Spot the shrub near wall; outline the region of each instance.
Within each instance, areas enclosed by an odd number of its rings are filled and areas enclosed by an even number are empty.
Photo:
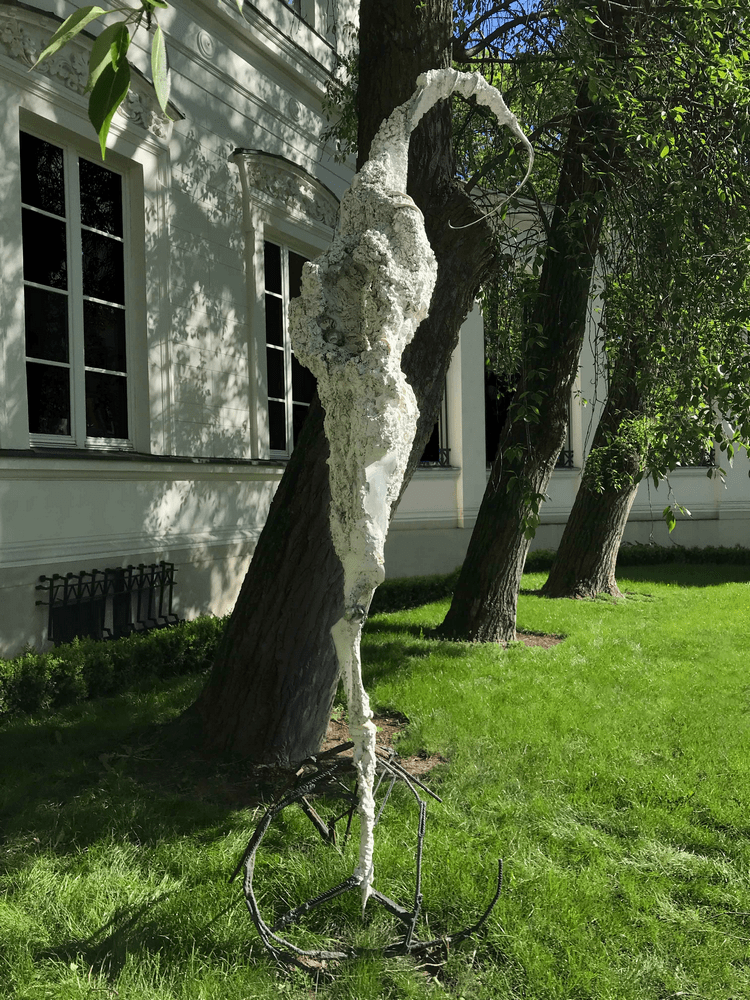
[[[203,617],[191,621],[111,641],[81,639],[59,647],[48,653],[28,652],[10,660],[0,660],[0,719],[20,713],[32,713],[95,697],[114,694],[141,684],[148,684],[174,676],[201,671],[209,668],[227,619]]]
[[[643,544],[632,544],[624,543],[618,553],[617,568],[676,563],[683,564],[750,565],[750,549],[738,546],[732,547],[684,547],[677,545],[663,546]],[[525,566],[525,572],[541,572],[550,570],[556,553],[552,550],[537,550],[528,554]]]

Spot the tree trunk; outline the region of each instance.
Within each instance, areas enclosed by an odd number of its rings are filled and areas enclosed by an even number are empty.
[[[325,733],[338,678],[338,666],[329,630],[343,612],[343,575],[331,541],[328,517],[330,499],[322,409],[316,399],[278,489],[204,691],[194,707],[202,725],[205,744],[224,754],[270,763],[291,764],[318,750]],[[411,141],[409,191],[425,215],[426,231],[438,260],[438,277],[429,316],[421,325],[403,357],[403,369],[418,399],[420,418],[405,484],[416,466],[433,427],[440,405],[445,377],[459,331],[493,259],[489,230],[484,223],[457,232],[449,227],[475,220],[480,213],[455,182],[449,107],[445,101],[422,121]],[[366,96],[361,108],[360,149],[366,150],[382,119],[413,92],[416,78],[423,70],[449,65],[452,9],[447,0],[431,0],[420,6],[407,0],[363,1],[361,11],[360,94]]]
[[[478,641],[512,641],[515,637],[517,597],[523,568],[538,510],[566,435],[569,397],[582,346],[592,277],[603,216],[606,190],[614,165],[615,152],[611,116],[589,100],[587,83],[581,84],[566,143],[557,195],[536,302],[523,352],[522,371],[449,612],[439,631],[443,636]],[[528,411],[535,404],[539,413]]]
[[[615,579],[616,561],[626,524],[644,469],[644,453],[636,436],[628,433],[628,423],[641,412],[642,400],[638,385],[638,345],[633,341],[627,355],[620,359],[611,378],[607,402],[596,430],[581,482],[548,578],[541,590],[543,595],[552,598],[590,598],[602,593],[617,597],[622,596]]]
[[[615,579],[616,560],[625,527],[638,487],[636,482],[617,490],[590,490],[583,481],[579,489],[548,579],[542,589],[543,596],[554,598],[591,598],[601,593],[617,597],[622,596]]]

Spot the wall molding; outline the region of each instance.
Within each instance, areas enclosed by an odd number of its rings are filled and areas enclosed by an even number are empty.
[[[283,475],[285,464],[213,463],[198,461],[177,462],[163,461],[133,461],[110,459],[35,456],[27,458],[0,458],[0,481],[71,481],[174,482],[179,481],[202,482],[278,482]]]
[[[322,183],[303,168],[284,157],[259,150],[236,149],[231,158],[239,168],[243,194],[245,227],[250,227],[254,207],[288,216],[296,221],[309,224],[319,224],[322,239],[330,240],[337,223],[339,203],[335,195]]]
[[[76,569],[109,568],[112,564],[163,559],[178,562],[177,553],[186,550],[189,554],[188,562],[195,563],[197,559],[209,557],[213,560],[231,555],[250,554],[260,536],[261,526],[247,527],[232,526],[191,533],[176,532],[172,534],[141,532],[69,539],[57,542],[44,541],[30,546],[27,542],[4,545],[0,551],[0,569],[33,569],[37,576],[42,572],[49,574],[66,570],[69,563],[76,562]]]

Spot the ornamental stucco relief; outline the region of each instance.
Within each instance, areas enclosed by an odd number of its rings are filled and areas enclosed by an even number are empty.
[[[49,40],[57,25],[44,15],[14,8],[0,9],[0,53],[20,63],[30,69]],[[63,84],[66,88],[79,95],[85,95],[89,72],[88,66],[91,42],[80,36],[33,70]],[[117,113],[122,117],[160,138],[167,139],[172,123],[158,108],[158,104],[149,96],[145,82],[130,91]]]
[[[330,191],[295,164],[281,157],[254,150],[236,150],[234,158],[240,168],[246,196],[251,200],[259,194],[269,200],[286,213],[295,214],[318,222],[333,230],[338,219],[338,201]]]

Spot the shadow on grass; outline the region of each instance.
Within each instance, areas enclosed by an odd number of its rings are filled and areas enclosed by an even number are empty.
[[[88,937],[72,937],[52,947],[37,951],[33,956],[36,963],[48,961],[80,964],[115,985],[129,957],[161,953],[167,947],[171,949],[180,935],[180,914],[193,888],[162,893],[144,902],[118,907],[109,920]],[[234,909],[244,908],[244,900],[236,894],[234,899],[215,913],[206,923],[191,929],[189,948],[196,946],[198,941],[210,938],[213,926]],[[224,947],[211,940],[211,953],[214,959],[224,958],[229,962],[236,960],[236,946],[229,944]],[[252,935],[252,924],[248,915],[248,937]]]
[[[171,893],[165,892],[155,898],[142,903],[117,908],[110,919],[91,935],[85,938],[72,938],[54,947],[38,951],[35,956],[35,961],[63,961],[67,963],[82,961],[88,967],[112,981],[116,980],[126,961],[128,954],[145,950],[158,950],[160,941],[164,937],[153,912],[160,904],[169,899]]]
[[[107,835],[138,845],[154,844],[168,838],[206,834],[220,825],[231,811],[256,805],[274,794],[279,775],[267,770],[259,774],[243,763],[212,759],[199,754],[200,737],[193,717],[179,717],[179,712],[193,702],[203,680],[199,677],[169,681],[147,697],[128,695],[85,702],[39,718],[10,720],[0,732],[0,758],[4,762],[0,779],[0,824],[7,868],[18,871],[33,862],[34,855],[46,852],[62,855],[80,854]]]
[[[419,626],[410,627],[394,626],[384,623],[384,627],[378,627],[376,632],[389,634],[402,634],[407,631],[421,641],[416,642],[392,641],[374,641],[372,633],[369,641],[363,642],[362,653],[362,667],[365,686],[369,686],[404,670],[408,670],[433,655],[443,658],[460,659],[470,656],[473,648],[471,644],[446,641],[434,639]]]

